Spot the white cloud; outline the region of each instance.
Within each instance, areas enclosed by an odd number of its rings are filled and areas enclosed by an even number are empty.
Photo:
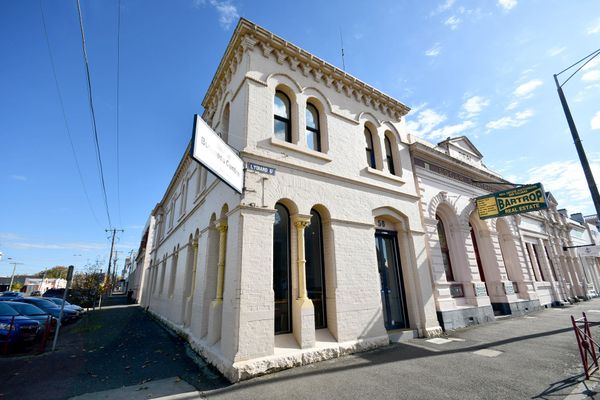
[[[441,51],[441,48],[439,43],[436,43],[436,44],[425,52],[425,55],[430,57],[434,57],[439,55]]]
[[[10,179],[18,181],[26,181],[27,179],[27,177],[22,175],[10,175]]]
[[[533,110],[528,109],[523,111],[518,112],[513,116],[506,116],[496,120],[488,122],[486,125],[486,129],[493,130],[511,128],[516,128],[521,126],[525,124],[534,114]]]
[[[507,111],[513,110],[515,108],[519,105],[519,102],[515,100],[510,103],[509,104],[506,108]]]
[[[586,72],[582,77],[581,79],[584,81],[595,81],[600,80],[600,70],[593,70]]]
[[[415,120],[407,121],[407,128],[414,133],[422,137],[426,136],[437,126],[441,123],[446,120],[446,116],[443,114],[439,114],[435,111],[428,108],[414,114],[416,114]]]
[[[23,250],[34,249],[57,250],[67,250],[86,251],[101,250],[106,248],[108,246],[106,244],[96,243],[80,243],[76,242],[70,243],[43,243],[21,242],[10,243],[10,247]]]
[[[235,21],[240,17],[238,12],[236,6],[232,4],[229,0],[194,0],[193,5],[197,7],[205,6],[207,4],[215,8],[219,16],[219,22],[222,28],[226,30],[230,28],[231,24]]]
[[[453,15],[454,16],[450,16],[444,23],[444,25],[449,26],[451,30],[456,30],[461,22],[461,19]]]
[[[468,120],[458,124],[445,126],[441,128],[435,130],[426,135],[431,139],[444,139],[448,137],[453,137],[460,133],[472,128],[477,125],[472,121]]]
[[[490,104],[489,100],[483,97],[479,96],[471,96],[463,105],[464,113],[461,113],[461,116],[465,118],[470,118],[478,114],[486,107]]]
[[[592,26],[588,27],[587,32],[588,35],[595,34],[600,32],[600,17]]]
[[[517,0],[498,0],[497,5],[503,9],[503,10],[508,11],[515,7],[517,4]]]
[[[556,56],[562,53],[566,50],[566,47],[552,47],[554,48],[550,48],[547,52],[548,55],[552,57]]]
[[[567,208],[568,212],[572,213],[579,212],[587,213],[593,211],[593,205],[588,186],[581,165],[578,161],[572,160],[570,161],[557,161],[537,167],[530,168],[527,172],[528,176],[527,182],[541,182],[544,186],[545,190],[551,191],[559,203],[559,208]],[[600,176],[600,164],[599,160],[591,160],[590,163],[592,171],[595,176]]]
[[[446,1],[442,3],[433,11],[432,11],[430,15],[433,16],[444,12],[448,10],[452,7],[455,2],[455,0],[446,0]]]
[[[596,129],[600,129],[600,111],[598,111],[593,117],[591,120],[591,129],[595,130]]]
[[[514,90],[513,94],[518,97],[524,98],[528,97],[532,94],[535,89],[542,85],[543,85],[543,81],[542,81],[538,79],[533,79],[519,86]]]

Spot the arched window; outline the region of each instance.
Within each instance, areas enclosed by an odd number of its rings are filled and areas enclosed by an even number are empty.
[[[273,235],[273,281],[274,299],[275,305],[274,310],[275,334],[288,333],[292,331],[291,316],[291,280],[290,257],[290,219],[289,212],[286,207],[279,203],[275,205],[275,217]]]
[[[306,271],[306,281],[308,297],[312,300],[314,306],[315,316],[315,329],[326,328],[326,307],[325,280],[322,231],[321,217],[317,211],[312,208],[310,224],[304,231],[305,241]]]
[[[225,108],[223,112],[222,120],[221,137],[223,141],[227,143],[228,142],[229,126],[230,113],[230,109],[229,102],[225,107]]]
[[[443,222],[440,217],[436,214],[437,225],[437,229],[441,252],[447,282],[451,282],[455,281],[452,268],[449,248],[446,235],[445,228]]]
[[[290,101],[287,95],[280,91],[277,91],[274,100],[274,133],[276,138],[287,142],[291,142],[291,124]]]
[[[387,167],[390,174],[395,175],[395,171],[394,164],[392,149],[391,143],[389,138],[386,134],[384,141],[385,144],[386,158]]]
[[[480,254],[475,230],[471,223],[469,223],[470,233],[471,238],[475,255],[478,269],[481,281],[486,283],[486,279]]]
[[[306,130],[307,142],[308,148],[317,151],[321,151],[321,135],[319,121],[319,114],[317,109],[313,105],[309,103],[306,108]]]
[[[375,155],[373,147],[373,140],[372,135],[370,129],[365,126],[364,132],[366,143],[366,154],[368,166],[372,168],[376,168],[375,157]]]

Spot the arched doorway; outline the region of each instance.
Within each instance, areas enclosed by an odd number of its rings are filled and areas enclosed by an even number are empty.
[[[313,303],[315,315],[315,329],[327,328],[325,278],[323,248],[323,241],[322,218],[318,211],[311,209],[311,216],[310,225],[306,227],[304,231],[305,241],[306,275],[307,294]]]
[[[291,308],[292,303],[291,294],[291,277],[290,254],[290,215],[289,211],[283,204],[277,203],[275,206],[275,214],[273,232],[273,281],[274,301],[275,305],[274,310],[274,324],[275,334],[289,333],[292,331]]]
[[[406,293],[404,289],[404,282],[400,260],[397,232],[391,230],[377,229],[375,235],[375,240],[378,268],[381,286],[381,296],[383,309],[384,323],[387,330],[409,328],[409,326],[406,298]]]

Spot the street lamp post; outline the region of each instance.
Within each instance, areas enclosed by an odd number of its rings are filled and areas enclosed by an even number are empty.
[[[9,291],[12,291],[12,287],[14,279],[16,268],[17,265],[21,265],[24,263],[14,262],[10,262],[12,263],[8,263],[13,265],[13,269],[11,277],[11,279],[9,287]]]
[[[600,196],[593,174],[591,170],[576,127],[562,88],[564,84],[588,63],[597,56],[600,55],[600,49],[598,49],[571,66],[557,74],[554,74],[554,78],[557,88],[558,93],[574,142],[588,185],[593,201],[597,216],[600,216]],[[558,76],[578,64],[585,60],[588,60],[580,67],[560,85],[558,80]]]

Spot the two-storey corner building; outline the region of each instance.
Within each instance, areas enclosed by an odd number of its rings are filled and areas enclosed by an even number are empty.
[[[156,224],[142,304],[171,327],[186,335],[195,349],[233,381],[272,371],[383,345],[404,336],[432,336],[440,333],[419,203],[403,118],[409,110],[407,106],[243,18],[238,24],[205,97],[203,118],[247,162],[267,168],[246,169],[244,194],[239,195],[190,158],[187,150],[164,196],[153,212]]]

